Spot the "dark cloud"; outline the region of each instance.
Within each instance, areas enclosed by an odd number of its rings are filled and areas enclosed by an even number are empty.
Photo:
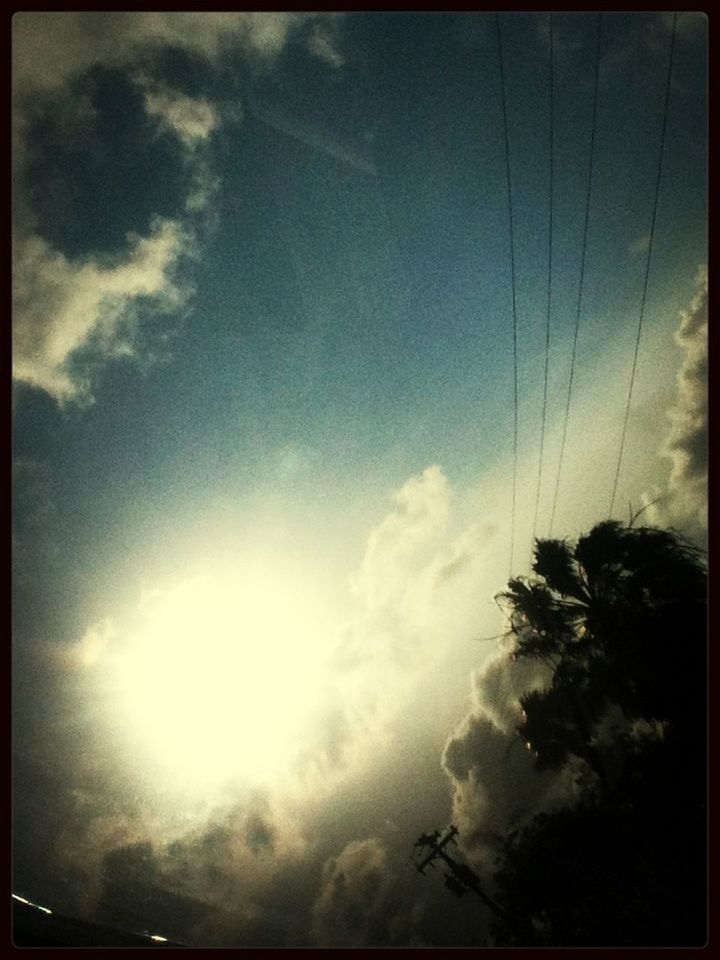
[[[549,671],[543,666],[528,659],[514,659],[512,654],[505,653],[501,647],[498,655],[489,659],[485,665],[473,675],[473,691],[475,704],[501,732],[514,734],[520,721],[520,697],[529,690],[539,688],[549,677]]]
[[[158,864],[151,843],[143,842],[116,848],[105,855],[102,872],[103,886],[96,912],[97,917],[106,922],[136,929],[140,923],[144,929],[173,938],[185,939],[199,921],[216,912],[212,906],[192,897],[174,892],[162,884]]]
[[[521,719],[520,694],[543,685],[546,671],[526,660],[513,660],[510,655],[501,651],[474,678],[474,707],[447,741],[443,754],[443,765],[451,781],[453,792],[452,819],[459,828],[462,849],[478,864],[491,869],[497,848],[498,839],[519,826],[540,810],[552,805],[571,801],[574,795],[574,771],[569,768],[559,774],[547,772],[539,773],[535,766],[535,758],[519,734]]]
[[[338,855],[327,860],[323,867],[321,887],[313,909],[313,928],[316,940],[322,946],[392,945],[394,939],[390,928],[392,919],[388,917],[387,904],[394,878],[388,864],[387,851],[376,838],[361,841],[351,841]]]
[[[487,859],[487,851],[494,846],[496,839],[521,822],[536,803],[539,795],[546,787],[548,778],[537,773],[534,768],[534,757],[519,738],[499,731],[495,725],[483,716],[471,716],[448,742],[443,757],[445,767],[455,785],[454,816],[462,837],[463,848]]]
[[[245,839],[247,845],[254,855],[270,854],[274,853],[275,847],[276,831],[272,821],[272,812],[270,804],[265,796],[258,795],[247,815],[245,826]]]

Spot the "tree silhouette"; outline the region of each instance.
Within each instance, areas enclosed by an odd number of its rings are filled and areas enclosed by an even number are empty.
[[[532,578],[512,578],[501,598],[507,606],[517,658],[533,658],[549,667],[550,679],[546,687],[521,697],[524,718],[518,732],[535,754],[538,768],[560,769],[574,755],[595,775],[578,780],[579,801],[572,806],[537,816],[524,830],[505,839],[496,875],[499,899],[507,911],[528,918],[534,943],[550,945],[698,945],[705,940],[706,862],[706,740],[707,574],[699,551],[674,532],[607,521],[595,527],[573,547],[559,540],[537,541]],[[500,942],[512,942],[513,932],[499,926],[496,932]]]
[[[533,567],[536,577],[512,579],[501,597],[509,605],[511,629],[516,639],[515,657],[534,657],[552,668],[552,681],[546,690],[526,695],[521,701],[526,719],[521,733],[537,754],[539,766],[559,767],[572,752],[603,773],[595,740],[598,726],[613,708],[629,722],[644,721],[662,730],[665,737],[697,738],[706,715],[705,682],[707,598],[706,572],[698,550],[675,533],[658,529],[625,527],[616,521],[606,521],[578,540],[574,550],[562,540],[537,541]]]

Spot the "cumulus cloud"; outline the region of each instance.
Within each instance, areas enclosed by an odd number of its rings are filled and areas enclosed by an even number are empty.
[[[441,468],[434,465],[424,470],[422,475],[410,478],[393,497],[400,509],[389,514],[370,534],[359,571],[352,580],[356,597],[368,608],[377,609],[397,604],[399,597],[403,607],[410,613],[422,592],[417,579],[437,551],[446,531],[451,499],[450,486]]]
[[[321,887],[313,909],[313,929],[316,940],[321,946],[354,947],[380,942],[386,944],[390,942],[386,928],[387,900],[392,880],[388,867],[386,850],[377,839],[349,842],[338,856],[328,859],[323,867]]]
[[[107,264],[91,260],[71,261],[37,235],[21,233],[15,237],[13,256],[13,378],[17,381],[44,390],[61,404],[71,401],[86,401],[91,397],[90,362],[74,364],[80,350],[88,348],[102,357],[132,355],[134,332],[133,300],[149,297],[158,308],[175,309],[183,303],[186,295],[173,276],[173,269],[181,255],[190,249],[190,239],[176,220],[157,220],[147,237],[129,236],[126,256]]]
[[[308,763],[328,772],[354,760],[358,761],[369,745],[383,739],[388,726],[430,663],[441,657],[445,647],[438,642],[448,598],[442,595],[446,585],[438,581],[438,572],[447,564],[450,538],[448,526],[452,496],[448,480],[438,466],[432,466],[407,481],[393,496],[396,507],[370,531],[360,565],[350,580],[352,605],[351,614],[339,630],[328,664],[332,677],[332,691],[319,728],[320,733],[314,748],[305,756]]]
[[[442,762],[452,784],[452,820],[459,827],[461,847],[473,861],[487,869],[492,869],[498,839],[519,826],[540,810],[559,803],[567,803],[574,795],[574,771],[571,766],[559,773],[536,771],[534,757],[519,736],[518,730],[522,719],[520,696],[527,691],[541,688],[548,679],[546,669],[528,660],[514,660],[502,646],[473,677],[473,703],[470,711],[449,738],[444,749]]]
[[[367,537],[362,558],[350,580],[350,613],[341,625],[328,658],[327,700],[318,712],[315,733],[303,755],[304,773],[331,781],[377,760],[398,736],[406,721],[401,717],[419,695],[431,698],[432,707],[423,713],[422,729],[436,744],[442,744],[448,728],[441,719],[454,697],[466,694],[467,671],[479,652],[475,641],[478,617],[484,615],[491,632],[500,615],[491,597],[500,586],[493,550],[497,531],[491,524],[475,522],[479,507],[475,497],[465,497],[454,491],[440,466],[433,465],[404,482],[392,496],[394,507],[373,527]],[[443,691],[429,690],[429,678],[438,670]]]
[[[707,271],[703,268],[698,276],[696,292],[687,309],[681,312],[676,340],[683,352],[683,360],[677,378],[676,398],[668,413],[671,425],[661,448],[661,455],[670,461],[670,474],[664,489],[659,487],[645,495],[645,501],[658,501],[649,506],[648,517],[652,523],[673,526],[702,544],[707,536],[708,430],[708,387],[707,383],[708,317],[708,298]]]

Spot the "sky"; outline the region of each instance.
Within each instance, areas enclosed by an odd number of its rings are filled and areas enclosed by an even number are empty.
[[[487,13],[19,13],[13,17],[13,709],[15,893],[71,916],[110,920],[196,944],[276,946],[484,945],[488,913],[451,897],[437,877],[419,877],[407,859],[419,832],[457,823],[462,854],[480,870],[491,864],[492,836],[569,794],[568,777],[539,777],[525,753],[507,755],[520,693],[533,678],[509,666],[497,639],[505,624],[493,598],[512,575],[529,573],[533,536],[573,538],[609,515],[646,276],[640,343],[613,514],[622,521],[638,510],[705,545],[707,503],[706,18],[699,14],[605,14],[602,20],[595,102],[596,15],[555,13],[500,15],[501,75],[496,17]]]

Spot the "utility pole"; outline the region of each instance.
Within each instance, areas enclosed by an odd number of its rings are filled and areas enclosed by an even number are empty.
[[[457,843],[455,838],[458,834],[458,828],[451,824],[444,838],[440,839],[441,831],[435,831],[431,834],[422,834],[414,844],[413,851],[426,848],[430,850],[416,867],[423,875],[427,866],[435,867],[435,860],[441,859],[452,872],[445,874],[445,885],[456,897],[462,897],[469,889],[477,894],[490,909],[512,929],[517,929],[517,924],[482,888],[479,877],[469,866],[455,859],[447,852],[446,847],[450,842]]]

